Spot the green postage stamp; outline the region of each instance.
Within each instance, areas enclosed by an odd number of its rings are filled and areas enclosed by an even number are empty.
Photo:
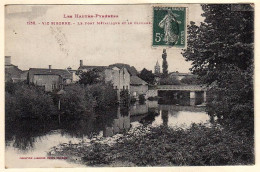
[[[152,46],[171,46],[180,48],[184,48],[186,43],[186,7],[153,7],[153,42]]]

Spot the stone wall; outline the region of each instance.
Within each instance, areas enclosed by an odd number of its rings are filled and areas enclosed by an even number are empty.
[[[146,93],[145,99],[146,97],[146,99],[150,97],[154,97],[158,96],[158,90],[154,89],[155,90],[148,90]]]
[[[134,97],[137,96],[138,98],[139,95],[146,94],[148,90],[148,85],[136,85],[138,86],[134,85],[130,85],[130,95]]]

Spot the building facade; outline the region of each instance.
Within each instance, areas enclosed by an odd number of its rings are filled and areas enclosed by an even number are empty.
[[[78,73],[87,72],[91,70],[95,70],[102,78],[106,83],[111,82],[115,90],[116,88],[119,92],[123,90],[129,90],[130,88],[130,75],[128,71],[125,67],[120,68],[116,67],[102,66],[87,66],[83,65],[83,61],[81,59],[80,63],[80,67],[78,69]]]
[[[133,97],[138,98],[140,94],[141,95],[146,95],[146,94],[148,90],[148,83],[143,80],[140,78],[136,76],[131,76],[130,81],[130,95]]]
[[[5,56],[5,82],[18,82],[23,81],[22,75],[24,72],[16,66],[11,63],[11,56]]]
[[[44,87],[44,90],[48,92],[57,91],[63,88],[64,85],[67,85],[72,83],[72,75],[68,70],[64,69],[52,69],[50,64],[48,69],[40,68],[30,68],[28,72],[28,82],[29,84],[33,84],[37,86]]]

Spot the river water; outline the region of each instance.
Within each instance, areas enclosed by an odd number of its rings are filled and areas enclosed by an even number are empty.
[[[126,133],[132,127],[140,125],[150,125],[154,127],[162,125],[174,128],[177,127],[185,128],[190,127],[192,123],[202,123],[208,126],[209,122],[209,117],[205,111],[205,107],[189,106],[183,106],[159,104],[157,101],[147,101],[146,104],[136,104],[131,106],[130,109],[118,108],[108,110],[92,115],[86,119],[63,121],[54,120],[47,123],[40,123],[37,121],[30,120],[18,121],[15,123],[10,124],[6,123],[6,149],[5,153],[6,161],[6,167],[15,167],[19,168],[24,167],[82,167],[82,165],[68,162],[64,160],[56,159],[48,159],[47,153],[50,149],[52,147],[62,143],[78,143],[83,140],[90,139],[95,136],[104,137],[112,137],[118,134]]]

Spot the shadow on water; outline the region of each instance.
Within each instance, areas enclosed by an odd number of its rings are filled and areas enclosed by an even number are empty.
[[[121,108],[119,107],[96,111],[94,114],[90,114],[84,118],[75,120],[64,118],[66,117],[61,117],[61,122],[59,123],[58,119],[52,119],[47,121],[29,120],[19,120],[10,122],[6,121],[6,130],[5,134],[6,142],[6,146],[12,147],[24,151],[33,150],[36,142],[43,142],[40,144],[50,144],[44,136],[53,137],[52,133],[58,133],[57,139],[62,138],[83,140],[84,139],[91,139],[92,137],[97,135],[105,137],[110,137],[118,133],[123,134],[127,133],[131,127],[136,122],[145,126],[148,125],[156,126],[163,125],[171,127],[181,124],[185,124],[189,125],[193,122],[197,123],[207,121],[208,116],[203,108],[187,106],[181,106],[162,104],[156,101],[146,101],[146,104],[137,104],[133,105],[129,108]]]

